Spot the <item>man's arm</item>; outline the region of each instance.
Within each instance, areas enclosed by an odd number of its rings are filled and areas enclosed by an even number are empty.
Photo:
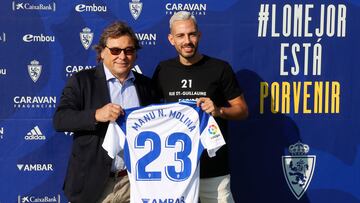
[[[79,80],[75,77],[70,77],[62,93],[61,99],[53,117],[53,122],[54,128],[58,131],[70,131],[74,132],[79,131],[91,131],[96,130],[96,126],[98,122],[104,122],[116,120],[118,116],[122,114],[123,112],[122,108],[118,105],[109,103],[97,109],[93,108],[84,109],[83,107],[85,100],[86,93],[82,93],[79,86]]]
[[[206,97],[202,97],[197,100],[197,106],[201,106],[202,110],[210,114],[214,117],[220,117],[224,119],[233,120],[240,120],[245,119],[248,115],[248,108],[245,100],[243,95],[242,95],[235,98],[234,99],[228,100],[229,106],[227,107],[217,107],[210,98]]]
[[[81,106],[82,101],[80,88],[79,86],[79,82],[76,77],[69,78],[67,83],[63,90],[58,107],[57,108],[53,117],[53,122],[54,128],[58,131],[69,131],[92,130],[96,129],[95,113],[96,109],[88,109],[84,110]]]

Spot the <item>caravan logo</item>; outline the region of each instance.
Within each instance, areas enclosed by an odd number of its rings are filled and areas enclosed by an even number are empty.
[[[55,12],[56,10],[56,4],[55,2],[44,4],[41,3],[39,4],[28,3],[20,2],[13,1],[12,4],[12,9],[13,11],[24,10],[28,10],[45,11],[51,11]]]
[[[27,135],[23,138],[26,140],[44,140],[46,139],[45,135],[43,135],[38,126],[36,126],[32,129],[31,130],[31,131],[27,133]]]
[[[141,13],[143,4],[141,4],[143,3],[139,1],[141,0],[132,0],[132,2],[129,2],[129,6],[130,12],[134,19],[137,20]]]
[[[207,8],[207,4],[191,3],[166,3],[165,6],[166,11],[166,15],[172,15],[177,12],[180,11],[187,11],[189,12],[193,15],[198,15],[198,16],[202,15],[206,15]]]
[[[80,32],[80,39],[83,46],[86,50],[89,48],[92,42],[94,34],[92,33],[90,28],[86,27],[81,30],[84,32]]]
[[[14,108],[55,108],[56,106],[56,96],[15,96],[13,99],[14,104]]]
[[[22,196],[18,195],[18,203],[59,203],[61,202],[60,198],[60,194],[56,195],[58,196],[43,196],[41,197],[32,195]]]
[[[67,65],[65,69],[66,73],[66,77],[70,77],[74,74],[82,70],[86,70],[91,69],[96,67],[97,66],[92,66],[88,65],[84,66],[80,65],[68,65],[68,67]]]
[[[147,45],[152,46],[156,45],[157,38],[157,34],[155,33],[135,33],[136,36],[139,41],[140,45]]]
[[[298,200],[301,198],[306,191],[310,183],[313,176],[314,170],[315,168],[316,156],[312,155],[306,155],[310,150],[309,146],[300,142],[295,143],[297,144],[290,145],[289,150],[290,156],[282,156],[282,160],[283,172],[288,185],[291,191]]]
[[[40,76],[42,71],[42,65],[39,64],[39,61],[35,60],[33,60],[33,62],[32,60],[28,66],[28,73],[30,77],[33,81],[35,83],[36,83]]]

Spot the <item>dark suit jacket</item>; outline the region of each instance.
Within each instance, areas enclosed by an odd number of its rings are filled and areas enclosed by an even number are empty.
[[[53,118],[53,125],[57,131],[69,131],[74,132],[72,150],[69,161],[63,188],[68,200],[73,203],[91,203],[96,201],[103,191],[111,169],[112,160],[101,146],[107,129],[108,123],[96,123],[95,118],[95,110],[110,102],[110,97],[102,63],[95,68],[80,72],[69,78],[61,96],[60,103],[57,108]],[[139,97],[140,105],[143,106],[157,102],[155,93],[150,79],[140,74],[134,72],[135,78],[134,82]]]

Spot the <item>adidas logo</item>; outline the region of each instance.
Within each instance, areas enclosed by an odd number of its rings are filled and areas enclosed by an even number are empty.
[[[38,126],[35,126],[31,131],[27,133],[27,135],[23,138],[26,140],[45,140],[46,138],[42,133],[39,128]]]
[[[142,72],[139,66],[137,65],[136,65],[131,69],[134,71],[140,74],[142,74]]]

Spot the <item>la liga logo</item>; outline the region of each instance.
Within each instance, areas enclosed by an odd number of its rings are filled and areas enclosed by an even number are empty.
[[[211,124],[208,129],[208,131],[211,135],[215,135],[218,134],[218,127],[216,125],[212,124]]]

